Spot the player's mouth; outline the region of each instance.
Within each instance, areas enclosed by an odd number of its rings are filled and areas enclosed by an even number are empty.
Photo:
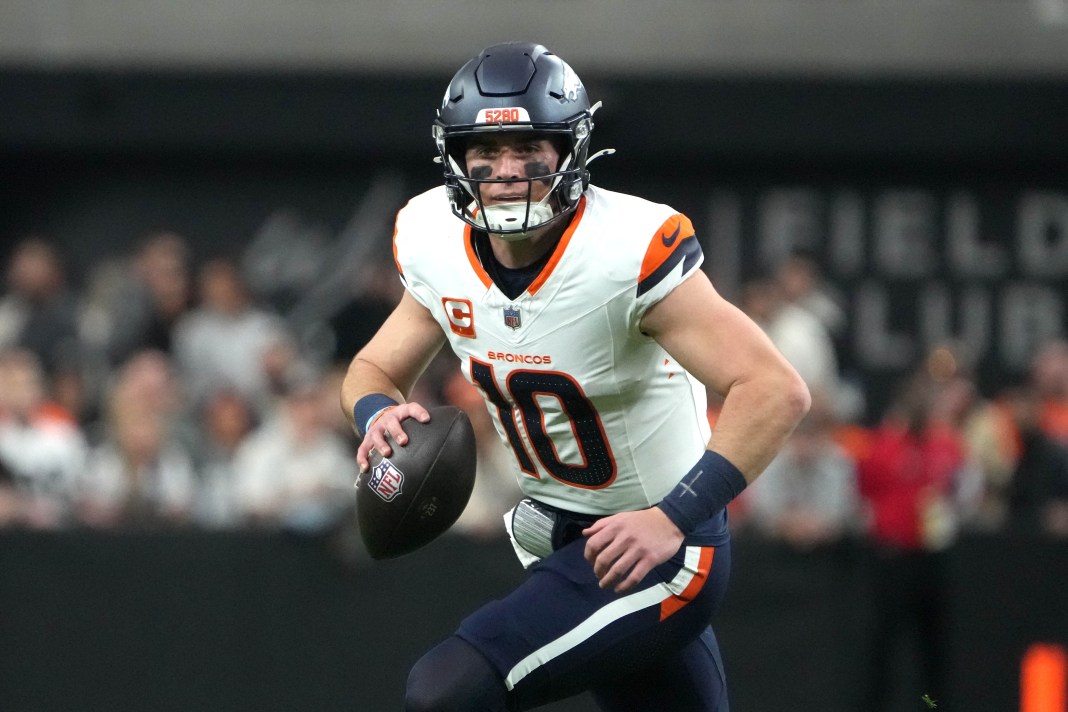
[[[521,194],[509,194],[493,196],[484,196],[484,203],[491,205],[509,204],[516,203],[526,203],[528,199],[528,195],[525,192]]]

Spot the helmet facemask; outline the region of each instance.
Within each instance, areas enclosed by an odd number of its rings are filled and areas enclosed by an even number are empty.
[[[529,234],[555,223],[574,211],[589,180],[585,158],[592,126],[588,112],[571,123],[568,131],[539,131],[528,124],[511,126],[501,125],[486,126],[453,132],[435,124],[434,134],[441,161],[445,167],[445,182],[454,214],[472,226],[508,240],[526,239]],[[516,132],[532,133],[539,138],[549,139],[556,147],[561,157],[557,170],[541,175],[502,178],[474,177],[466,170],[464,152],[468,139],[478,134]],[[495,183],[526,184],[525,198],[511,203],[484,205],[481,193],[481,186]],[[534,199],[535,187],[538,183],[550,185],[547,193],[539,200]]]

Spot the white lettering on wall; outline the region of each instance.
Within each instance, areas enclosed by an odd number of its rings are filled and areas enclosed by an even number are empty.
[[[758,215],[758,229],[761,258],[764,266],[775,266],[795,247],[816,248],[826,239],[821,221],[821,211],[824,202],[819,193],[812,189],[784,189],[770,190],[762,199]]]
[[[1039,346],[1051,338],[1063,333],[1065,316],[1065,306],[1061,297],[1050,287],[1028,284],[1012,284],[1005,288],[1002,298],[1000,314],[1000,355],[1006,364],[1018,370],[1026,368]]]
[[[797,246],[810,248],[822,258],[830,286],[841,294],[849,311],[850,343],[842,361],[862,371],[905,372],[934,347],[951,342],[959,347],[989,374],[1024,372],[1042,342],[1068,333],[1068,192],[1038,191],[1012,193],[1006,190],[853,189],[847,186],[830,189],[795,187],[773,189],[747,200],[744,193],[723,190],[714,195],[711,212],[714,238],[708,256],[724,270],[744,274],[747,267],[770,267]]]
[[[937,346],[952,343],[973,358],[986,352],[991,344],[992,314],[990,291],[973,285],[956,293],[943,283],[934,282],[928,285],[923,291],[920,302],[920,329],[925,351],[929,351]]]
[[[946,209],[946,235],[949,266],[958,275],[972,277],[993,277],[1005,274],[1009,265],[1005,250],[998,244],[982,240],[979,205],[971,193],[957,192],[950,197]]]
[[[1026,275],[1066,278],[1068,274],[1068,195],[1036,192],[1024,194],[1021,199],[1018,213],[1017,232],[1020,266]]]
[[[890,191],[877,196],[874,209],[874,247],[877,269],[887,276],[920,277],[932,274],[936,271],[933,247],[936,235],[935,210],[935,200],[929,193],[922,191]]]
[[[829,219],[829,262],[834,272],[843,276],[858,276],[864,268],[866,251],[865,238],[865,219],[863,198],[857,193],[852,191],[842,191],[835,194],[832,201]]]
[[[885,287],[875,282],[866,282],[857,289],[855,315],[855,339],[858,355],[866,366],[879,369],[901,369],[910,366],[916,354],[915,340],[906,332],[892,331],[891,306],[889,296]]]

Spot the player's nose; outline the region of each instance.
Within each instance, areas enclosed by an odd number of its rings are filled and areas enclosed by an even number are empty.
[[[519,179],[524,177],[525,167],[521,159],[511,152],[503,151],[497,158],[494,164],[494,169],[495,177],[499,179]]]

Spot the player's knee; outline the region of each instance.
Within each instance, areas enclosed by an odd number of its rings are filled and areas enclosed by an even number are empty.
[[[408,677],[405,699],[405,712],[505,712],[507,708],[505,687],[499,676],[480,653],[461,639],[452,637],[432,649],[415,664]]]

